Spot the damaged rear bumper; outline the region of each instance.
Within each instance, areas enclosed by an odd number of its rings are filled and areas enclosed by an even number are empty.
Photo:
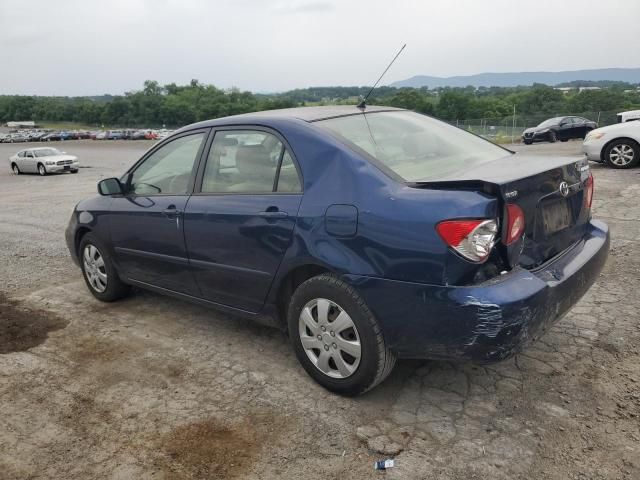
[[[588,226],[587,235],[575,245],[537,269],[532,271],[517,268],[506,274],[475,286],[437,286],[352,275],[343,277],[361,294],[380,323],[389,347],[401,358],[457,359],[486,363],[502,360],[516,353],[529,342],[539,337],[581,298],[596,280],[608,257],[610,239],[607,224],[594,220]]]

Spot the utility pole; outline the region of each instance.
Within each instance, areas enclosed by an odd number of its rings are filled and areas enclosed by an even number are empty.
[[[511,136],[512,144],[514,144],[514,134],[516,122],[516,106],[514,103],[513,108],[513,113],[512,128],[512,132]]]

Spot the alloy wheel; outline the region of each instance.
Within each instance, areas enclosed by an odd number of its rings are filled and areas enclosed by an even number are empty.
[[[12,166],[12,170],[15,175],[19,175],[20,173],[19,167],[15,164]]]
[[[94,290],[100,293],[104,292],[107,287],[107,279],[108,281],[104,260],[99,250],[93,244],[88,244],[84,247],[83,256],[83,264],[85,274],[89,283]]]
[[[618,166],[625,166],[632,162],[634,158],[635,154],[634,150],[630,145],[624,144],[619,144],[612,147],[609,153],[609,158],[612,163]]]
[[[38,166],[38,171],[41,176],[42,176],[46,175],[46,170],[45,168],[42,164]]]
[[[301,344],[306,354],[316,368],[326,375],[332,378],[342,379],[351,376],[357,369],[361,361],[362,348],[359,335],[354,322],[347,312],[336,303],[324,298],[317,298],[308,302],[303,308],[299,317],[298,328]]]

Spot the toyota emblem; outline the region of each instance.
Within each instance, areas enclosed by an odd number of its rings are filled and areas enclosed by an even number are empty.
[[[569,186],[566,181],[565,183],[564,181],[559,184],[559,191],[562,196],[566,198],[569,193]]]

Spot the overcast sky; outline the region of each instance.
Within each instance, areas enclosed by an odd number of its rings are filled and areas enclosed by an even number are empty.
[[[117,94],[142,88],[143,80],[153,79],[162,83],[187,83],[193,78],[222,88],[237,87],[262,93],[314,86],[371,84],[404,42],[408,46],[385,78],[383,84],[420,74],[446,76],[487,72],[528,71],[640,66],[640,39],[637,24],[640,14],[640,0],[609,0],[595,3],[582,0],[441,0],[99,0],[0,0],[0,94],[76,95]]]

